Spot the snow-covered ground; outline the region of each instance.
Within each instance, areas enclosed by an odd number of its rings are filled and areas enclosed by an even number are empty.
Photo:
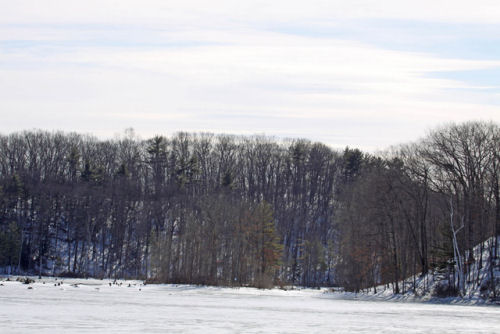
[[[73,333],[80,332],[105,333],[296,333],[500,333],[500,307],[463,306],[421,303],[398,303],[352,300],[345,294],[334,294],[312,289],[286,291],[278,290],[260,290],[249,288],[238,289],[207,287],[163,285],[152,285],[142,286],[140,282],[125,281],[120,285],[108,284],[112,281],[65,279],[63,285],[56,285],[62,281],[45,278],[29,285],[13,281],[0,281],[0,333]]]

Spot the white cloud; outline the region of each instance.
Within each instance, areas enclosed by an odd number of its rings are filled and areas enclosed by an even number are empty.
[[[135,23],[183,25],[185,27],[206,23],[221,25],[233,25],[239,22],[279,21],[288,22],[295,20],[320,20],[362,18],[384,18],[430,20],[460,22],[498,23],[500,12],[500,3],[495,0],[423,0],[419,1],[403,0],[350,0],[312,0],[308,1],[286,0],[265,1],[261,0],[247,1],[217,0],[208,1],[202,0],[185,0],[181,2],[170,0],[57,0],[18,0],[14,1],[0,0],[3,14],[0,20],[3,23],[107,23],[112,24]]]
[[[392,1],[358,1],[269,2],[201,1],[176,2],[170,1],[0,1],[3,9],[0,24],[15,24],[0,26],[0,40],[29,41],[22,47],[14,47],[0,53],[0,131],[5,132],[34,127],[73,130],[109,135],[132,125],[142,136],[184,130],[241,133],[263,133],[281,136],[302,136],[340,146],[350,145],[373,148],[413,139],[429,126],[449,120],[484,119],[500,120],[500,102],[497,94],[476,94],[479,87],[459,81],[434,78],[430,75],[435,72],[500,68],[500,61],[488,61],[439,58],[431,54],[393,51],[357,42],[317,36],[312,38],[266,31],[267,23],[304,21],[314,24],[333,19],[364,18],[389,18],[445,21],[450,22],[498,22],[500,5],[495,1],[477,1],[472,11],[470,2],[450,1],[427,1],[414,2]]]

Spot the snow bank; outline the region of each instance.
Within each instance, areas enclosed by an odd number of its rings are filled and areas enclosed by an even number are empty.
[[[71,279],[42,278],[29,285],[14,281],[0,281],[0,333],[79,333],[83,332],[100,333],[324,333],[383,333],[497,333],[500,326],[500,308],[407,303],[363,302],[338,298],[339,294],[325,293],[325,290],[301,289],[286,291],[277,289],[269,290],[260,290],[252,288],[227,288],[180,285],[144,285],[138,281],[126,281]]]

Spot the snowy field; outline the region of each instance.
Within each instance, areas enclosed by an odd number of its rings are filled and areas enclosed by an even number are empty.
[[[2,281],[0,287],[0,333],[155,333],[500,333],[500,307],[468,306],[419,303],[362,301],[346,299],[346,295],[333,294],[318,290],[298,290],[290,291],[243,288],[238,289],[190,286],[154,285],[142,286],[140,282],[125,281],[120,285],[109,285],[110,281],[65,279],[59,287],[60,280],[46,278],[29,285],[11,281]]]

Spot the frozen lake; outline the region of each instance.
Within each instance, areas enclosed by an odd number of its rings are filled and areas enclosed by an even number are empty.
[[[0,291],[0,333],[75,333],[79,332],[104,333],[319,333],[500,333],[500,307],[464,306],[393,302],[380,302],[345,300],[317,290],[284,291],[278,290],[259,290],[247,288],[238,289],[188,286],[156,285],[140,286],[140,282],[133,282],[129,288],[127,282],[120,286],[115,285],[109,286],[108,281],[88,280],[77,280],[83,283],[76,287],[72,285],[76,280],[65,280],[63,286],[54,286],[54,279],[45,279],[46,285],[39,282],[30,285],[32,289],[18,282],[1,282]]]

